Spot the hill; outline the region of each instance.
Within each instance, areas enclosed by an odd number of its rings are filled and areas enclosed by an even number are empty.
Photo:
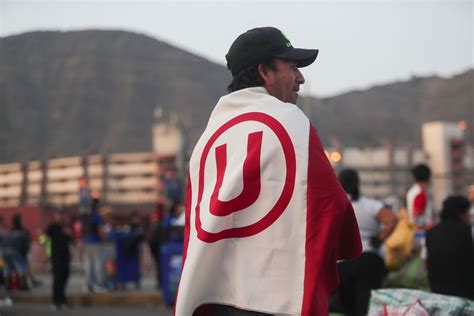
[[[312,117],[323,139],[327,141],[334,138],[342,145],[351,146],[367,146],[390,143],[399,145],[408,144],[415,146],[421,146],[421,123],[438,120],[451,121],[466,121],[468,127],[467,132],[467,140],[474,144],[473,128],[474,124],[474,69],[463,73],[447,79],[438,77],[414,78],[405,82],[399,82],[375,87],[362,91],[354,91],[330,98],[324,99],[312,99],[313,109]]]
[[[120,31],[90,31],[69,32],[32,32],[0,39],[0,162],[21,161],[97,153],[151,151],[151,131],[155,109],[162,108],[165,116],[177,112],[182,125],[188,129],[192,146],[204,128],[210,113],[218,98],[225,93],[230,76],[224,66],[213,63],[153,38],[138,34]],[[305,98],[311,104],[312,116],[325,144],[335,139],[343,145],[369,146],[388,142],[420,145],[420,123],[432,120],[466,120],[469,127],[474,125],[473,69],[452,78],[429,77],[394,83],[323,99]],[[472,131],[469,140],[474,143]]]
[[[172,112],[180,114],[185,125],[195,133],[201,131],[217,99],[226,92],[225,83],[231,80],[226,68],[144,35],[118,31],[80,31],[76,32],[34,32],[0,39],[0,149],[0,162],[67,156],[85,153],[147,151],[151,150],[151,129],[155,108],[162,107],[165,115]]]

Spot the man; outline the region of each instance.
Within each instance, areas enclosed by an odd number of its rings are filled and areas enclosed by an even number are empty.
[[[91,292],[103,291],[105,278],[101,258],[101,247],[102,243],[105,239],[104,227],[105,223],[99,211],[99,198],[93,198],[90,212],[81,214],[82,221],[81,222],[82,236],[85,253],[85,270],[87,290]]]
[[[428,188],[431,177],[431,170],[426,164],[417,164],[412,170],[412,175],[415,182],[409,190],[407,194],[407,209],[410,222],[415,224],[421,230],[425,230],[432,225],[433,217],[432,206]]]
[[[27,280],[28,266],[27,257],[31,244],[31,235],[22,225],[22,219],[20,214],[15,214],[12,219],[12,227],[4,241],[3,245],[4,249],[4,275],[7,289],[13,287],[13,268],[19,277],[19,283],[18,288],[21,290],[25,290],[29,289]]]
[[[70,263],[71,259],[69,246],[72,240],[70,228],[67,228],[64,217],[64,209],[59,209],[54,215],[54,219],[53,223],[49,225],[46,231],[46,235],[51,239],[51,260],[53,276],[53,286],[52,290],[53,294],[53,303],[55,309],[61,309],[61,308],[69,305],[66,299],[65,290],[70,271]]]
[[[474,247],[473,238],[469,221],[469,210],[470,204],[468,199],[463,196],[449,196],[444,200],[441,215],[441,222],[426,232],[427,263],[428,277],[431,290],[435,293],[464,297],[470,299],[474,299]]]
[[[150,219],[151,223],[149,231],[149,246],[152,257],[155,264],[156,289],[159,289],[162,284],[161,276],[162,272],[160,266],[160,259],[161,245],[165,242],[166,238],[166,229],[164,217],[165,217],[165,205],[162,203],[157,203],[154,213],[151,215]]]
[[[325,155],[316,131],[296,105],[299,87],[305,80],[298,67],[309,66],[316,58],[318,50],[296,49],[279,29],[271,27],[250,29],[235,40],[226,56],[227,65],[233,76],[228,95],[221,98],[212,113],[206,129],[197,144],[190,160],[186,197],[185,238],[182,275],[176,303],[176,315],[260,315],[275,314],[298,315],[327,315],[328,295],[338,284],[336,260],[354,258],[361,253],[361,243],[353,210]]]

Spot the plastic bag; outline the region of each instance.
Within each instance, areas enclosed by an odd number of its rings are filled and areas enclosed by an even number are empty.
[[[400,289],[380,289],[371,291],[371,295],[368,316],[375,316],[422,315],[437,315],[464,316],[471,315],[474,308],[474,302],[466,299],[452,296],[436,294],[418,290]]]
[[[388,270],[394,270],[400,268],[407,259],[411,254],[413,249],[413,241],[416,229],[414,226],[409,223],[407,211],[405,209],[401,209],[398,214],[399,219],[397,224],[394,230],[390,236],[385,240],[384,245],[386,250],[385,257],[385,263]]]

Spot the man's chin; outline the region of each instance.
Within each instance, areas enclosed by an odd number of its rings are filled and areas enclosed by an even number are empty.
[[[299,99],[299,94],[295,92],[290,101],[288,102],[296,105],[297,103],[298,97]]]

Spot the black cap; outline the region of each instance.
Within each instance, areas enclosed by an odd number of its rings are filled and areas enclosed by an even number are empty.
[[[226,55],[227,64],[227,68],[231,71],[233,75],[237,75],[242,70],[249,67],[254,66],[273,58],[278,58],[290,60],[297,62],[298,67],[304,67],[309,65],[314,62],[318,54],[318,49],[306,49],[294,48],[291,43],[281,31],[273,27],[261,27],[249,30],[241,35],[234,41]]]

